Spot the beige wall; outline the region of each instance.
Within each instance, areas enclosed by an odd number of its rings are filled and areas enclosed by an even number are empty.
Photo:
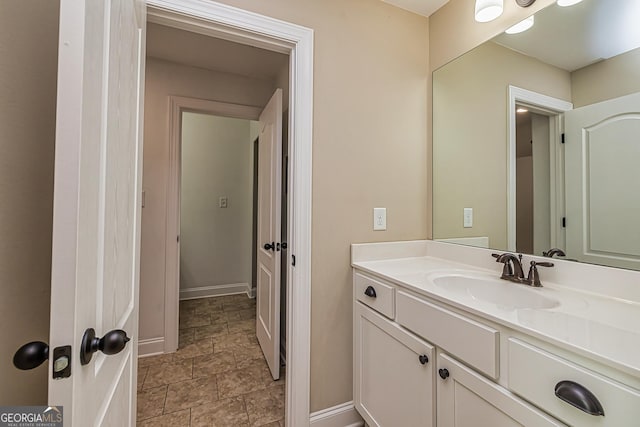
[[[573,103],[575,108],[634,93],[640,91],[640,79],[638,75],[640,68],[640,48],[628,52],[583,68],[575,71],[571,74]]]
[[[490,248],[506,248],[506,225],[507,201],[506,197],[507,157],[507,102],[508,86],[512,85],[565,100],[571,100],[571,86],[569,73],[493,43],[485,43],[434,73],[433,94],[435,108],[433,115],[433,137],[436,142],[433,147],[433,212],[434,238],[488,236]],[[462,228],[462,207],[474,207],[474,228]]]
[[[2,131],[0,165],[0,273],[0,315],[3,325],[0,329],[0,405],[41,405],[47,402],[47,363],[31,371],[19,371],[12,366],[13,353],[22,345],[31,341],[49,341],[49,320],[53,179],[57,65],[57,50],[59,3],[55,1],[23,0],[0,2],[0,127]]]
[[[253,145],[249,120],[235,119],[185,112],[182,121],[182,147],[180,253],[180,286],[181,290],[228,284],[251,284],[252,272],[253,175]],[[219,197],[226,197],[228,202],[226,209],[219,206]]]
[[[144,150],[144,166],[143,187],[145,191],[145,206],[142,217],[140,299],[140,340],[162,338],[164,334],[164,293],[165,279],[166,201],[169,153],[168,127],[169,107],[168,96],[174,95],[256,106],[264,106],[273,93],[273,85],[269,82],[256,80],[229,74],[217,73],[198,68],[188,67],[148,57],[146,68]]]
[[[272,0],[267,2],[255,0],[222,0],[228,4],[314,29],[314,86],[312,278],[311,411],[323,409],[352,399],[352,296],[350,258],[350,243],[357,242],[426,238],[427,200],[427,165],[426,150],[427,126],[428,20],[376,0]],[[384,205],[388,210],[388,231],[375,233],[372,228],[372,208]],[[165,101],[157,98],[147,99],[147,105]],[[162,137],[156,132],[146,140]],[[150,155],[164,155],[161,150]],[[297,254],[301,258],[310,254]]]

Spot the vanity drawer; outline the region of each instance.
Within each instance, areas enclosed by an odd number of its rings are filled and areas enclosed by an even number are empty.
[[[638,425],[640,418],[640,392],[582,367],[576,365],[571,362],[514,338],[509,338],[508,383],[511,390],[564,422],[574,426],[608,426],[612,427]],[[556,386],[563,381],[570,381],[575,384],[565,383],[565,396],[570,399],[585,395],[584,390],[588,390],[599,401],[605,416],[589,414],[556,397]]]
[[[354,286],[355,297],[359,301],[388,317],[393,319],[394,315],[394,287],[359,273],[355,273]]]
[[[498,379],[498,366],[499,332],[480,323],[415,297],[399,290],[397,296],[397,314],[396,321],[433,344],[437,345],[465,363],[478,369],[493,379]]]

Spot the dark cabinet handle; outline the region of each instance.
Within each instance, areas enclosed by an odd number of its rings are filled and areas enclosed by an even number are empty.
[[[100,351],[107,355],[113,355],[118,353],[124,349],[126,345],[130,340],[125,331],[121,330],[113,330],[109,332],[102,338],[97,338],[93,328],[89,328],[85,332],[82,339],[80,354],[80,360],[82,365],[88,364],[91,360],[94,352]]]
[[[14,355],[13,359],[13,363],[15,367],[21,370],[28,370],[33,369],[41,365],[44,361],[48,360],[49,354],[49,345],[40,341],[34,341],[21,346]]]
[[[591,415],[598,416],[604,416],[604,411],[602,406],[594,394],[589,391],[588,389],[581,385],[572,381],[561,381],[555,385],[555,395],[563,401]]]
[[[440,377],[444,380],[446,380],[450,375],[449,371],[445,368],[443,369],[439,369],[438,373]]]
[[[420,363],[423,365],[427,364],[429,361],[428,356],[426,355],[420,355],[419,358]]]
[[[274,242],[270,242],[272,243],[267,243],[263,245],[263,248],[266,250],[273,250],[275,249],[275,245]]]
[[[377,295],[376,294],[375,290],[372,286],[368,286],[364,292],[365,295],[372,298],[376,298]]]

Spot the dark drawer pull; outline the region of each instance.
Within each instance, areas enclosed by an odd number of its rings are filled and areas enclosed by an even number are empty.
[[[428,363],[429,359],[427,355],[419,355],[419,362],[424,365]]]
[[[604,411],[602,406],[593,393],[583,386],[572,381],[561,381],[555,385],[555,395],[563,401],[591,415],[598,416],[604,416]]]
[[[438,373],[440,377],[444,380],[446,380],[450,375],[449,371],[445,368],[441,369],[439,369]]]
[[[365,295],[372,298],[376,298],[376,294],[375,290],[372,286],[368,286],[364,292]]]

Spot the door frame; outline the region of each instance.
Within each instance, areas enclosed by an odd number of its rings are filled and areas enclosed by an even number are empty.
[[[169,153],[166,207],[167,216],[166,225],[165,266],[165,312],[164,335],[164,353],[173,352],[178,349],[179,325],[179,311],[180,289],[179,283],[180,261],[180,247],[174,236],[180,236],[181,192],[181,177],[182,163],[181,154],[182,140],[181,136],[182,128],[182,112],[190,112],[232,118],[251,120],[257,121],[263,108],[180,96],[169,96]]]
[[[286,286],[287,297],[286,312],[287,319],[286,344],[288,357],[285,405],[285,422],[287,426],[308,426],[310,421],[310,328],[311,292],[312,136],[313,108],[313,30],[304,27],[211,1],[199,0],[147,0],[147,20],[151,22],[257,47],[289,55],[289,111],[288,140],[289,162],[288,169],[290,202],[288,208],[289,259]]]
[[[508,130],[507,147],[507,251],[516,251],[516,103],[532,108],[533,112],[548,116],[550,121],[550,185],[550,218],[558,218],[564,215],[564,152],[561,142],[561,135],[563,131],[563,124],[562,113],[573,109],[573,103],[514,86],[508,85],[507,117]],[[552,221],[551,230],[551,247],[563,246],[563,232],[559,221]]]

